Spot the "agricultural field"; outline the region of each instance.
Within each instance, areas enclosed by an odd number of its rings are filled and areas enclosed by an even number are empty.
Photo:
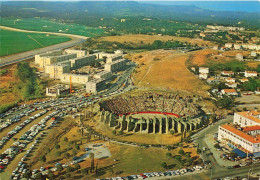
[[[37,31],[63,33],[79,35],[88,37],[92,37],[99,36],[103,34],[103,30],[98,28],[88,27],[83,25],[73,24],[68,24],[56,21],[56,20],[43,19],[37,18],[27,18],[23,19],[11,18],[1,18],[0,21],[0,25],[5,26],[21,29],[28,30]]]
[[[0,51],[0,57],[3,56],[19,53],[27,51],[44,47],[49,46],[55,44],[57,44],[71,40],[70,38],[62,36],[51,35],[32,33],[28,33],[20,32],[5,30],[0,29],[1,36],[0,37],[1,46]]]

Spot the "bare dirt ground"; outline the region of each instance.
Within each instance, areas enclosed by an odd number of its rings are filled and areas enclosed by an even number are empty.
[[[113,36],[108,36],[97,39],[100,41],[107,41],[123,43],[127,42],[138,43],[143,43],[145,44],[152,43],[156,40],[166,41],[171,40],[176,41],[187,42],[192,44],[196,44],[204,46],[205,45],[212,46],[213,44],[212,42],[201,40],[203,39],[193,39],[184,37],[170,36],[149,35],[136,34],[132,34],[134,35]]]
[[[6,74],[0,75],[0,91],[1,89],[0,96],[0,106],[3,105],[14,102],[18,99],[19,99],[18,95],[13,92],[13,88],[12,88],[14,83],[17,82],[17,78],[16,80],[14,73],[16,68],[16,65],[13,65],[5,68],[1,68],[1,70],[6,69],[8,70]]]
[[[188,70],[185,64],[191,54],[187,53],[184,54],[178,51],[168,50],[156,50],[134,54],[128,58],[139,64],[133,76],[134,81],[135,85],[141,87],[161,89],[179,91],[184,91],[205,96],[207,96],[205,91],[208,89],[208,86],[201,81],[193,74]]]

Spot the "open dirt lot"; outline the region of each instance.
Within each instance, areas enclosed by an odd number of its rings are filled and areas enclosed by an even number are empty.
[[[192,44],[196,44],[204,46],[205,45],[209,45],[209,46],[213,45],[213,43],[208,41],[205,41],[201,39],[193,39],[184,37],[170,36],[149,35],[136,34],[132,34],[134,35],[113,36],[108,36],[97,39],[100,41],[107,41],[123,43],[126,42],[137,43],[141,43],[141,42],[145,44],[152,43],[156,40],[166,41],[171,40],[176,41],[187,42]]]
[[[13,66],[4,67],[6,68],[1,68],[0,70],[4,70],[7,69],[7,73],[2,75],[0,75],[0,106],[3,105],[17,101],[17,99],[20,99],[19,95],[14,93],[12,89],[14,83],[18,81],[17,80],[14,75],[14,73],[16,69],[16,65],[11,65]]]
[[[184,54],[180,52],[171,50],[155,50],[151,51],[134,54],[129,58],[135,62],[139,64],[139,65],[134,74],[133,73],[134,84],[140,87],[147,87],[151,88],[182,91],[189,92],[193,94],[198,94],[203,96],[207,96],[206,91],[209,87],[205,84],[187,69],[185,63],[190,57],[191,53],[186,53]]]

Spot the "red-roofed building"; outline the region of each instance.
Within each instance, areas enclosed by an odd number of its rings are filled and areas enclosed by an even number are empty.
[[[238,112],[234,113],[234,124],[237,124],[242,127],[253,126],[259,126],[260,124],[260,113],[257,111],[244,111],[242,112]]]
[[[237,146],[237,148],[239,148],[241,147],[251,153],[260,152],[260,135],[251,135],[247,134],[241,130],[236,128],[234,125],[221,125],[223,126],[219,126],[218,135],[218,140],[224,142],[231,143]]]
[[[230,124],[219,126],[218,135],[218,140],[224,142],[228,143],[232,143],[234,145],[238,148],[251,153],[260,152],[260,113],[256,111],[245,111],[243,112],[237,112],[234,114],[234,118],[233,123],[235,124]]]
[[[235,89],[222,89],[221,92],[222,95],[234,96],[238,96],[238,94]]]

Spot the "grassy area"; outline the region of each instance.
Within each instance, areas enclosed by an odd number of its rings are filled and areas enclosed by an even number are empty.
[[[187,68],[185,64],[190,55],[189,53],[184,54],[177,51],[154,50],[156,51],[150,51],[142,53],[136,53],[128,58],[139,64],[134,73],[133,74],[134,84],[138,86],[145,87],[170,90],[189,92],[194,94],[198,94],[203,96],[207,96],[206,91],[209,87],[201,81],[190,72]]]
[[[57,44],[71,40],[70,38],[61,36],[50,35],[33,33],[28,33],[12,31],[4,30],[0,29],[0,34],[1,34],[0,38],[1,44],[0,52],[0,56],[4,56],[12,54],[19,53],[27,51],[44,47],[49,46],[55,44]]]
[[[75,24],[68,24],[54,20],[47,19],[33,18],[26,18],[22,19],[12,18],[1,18],[0,21],[0,25],[16,28],[28,30],[38,31],[53,32],[58,32],[72,34],[80,35],[89,37],[93,37],[98,36],[103,34],[103,30],[101,29]]]

